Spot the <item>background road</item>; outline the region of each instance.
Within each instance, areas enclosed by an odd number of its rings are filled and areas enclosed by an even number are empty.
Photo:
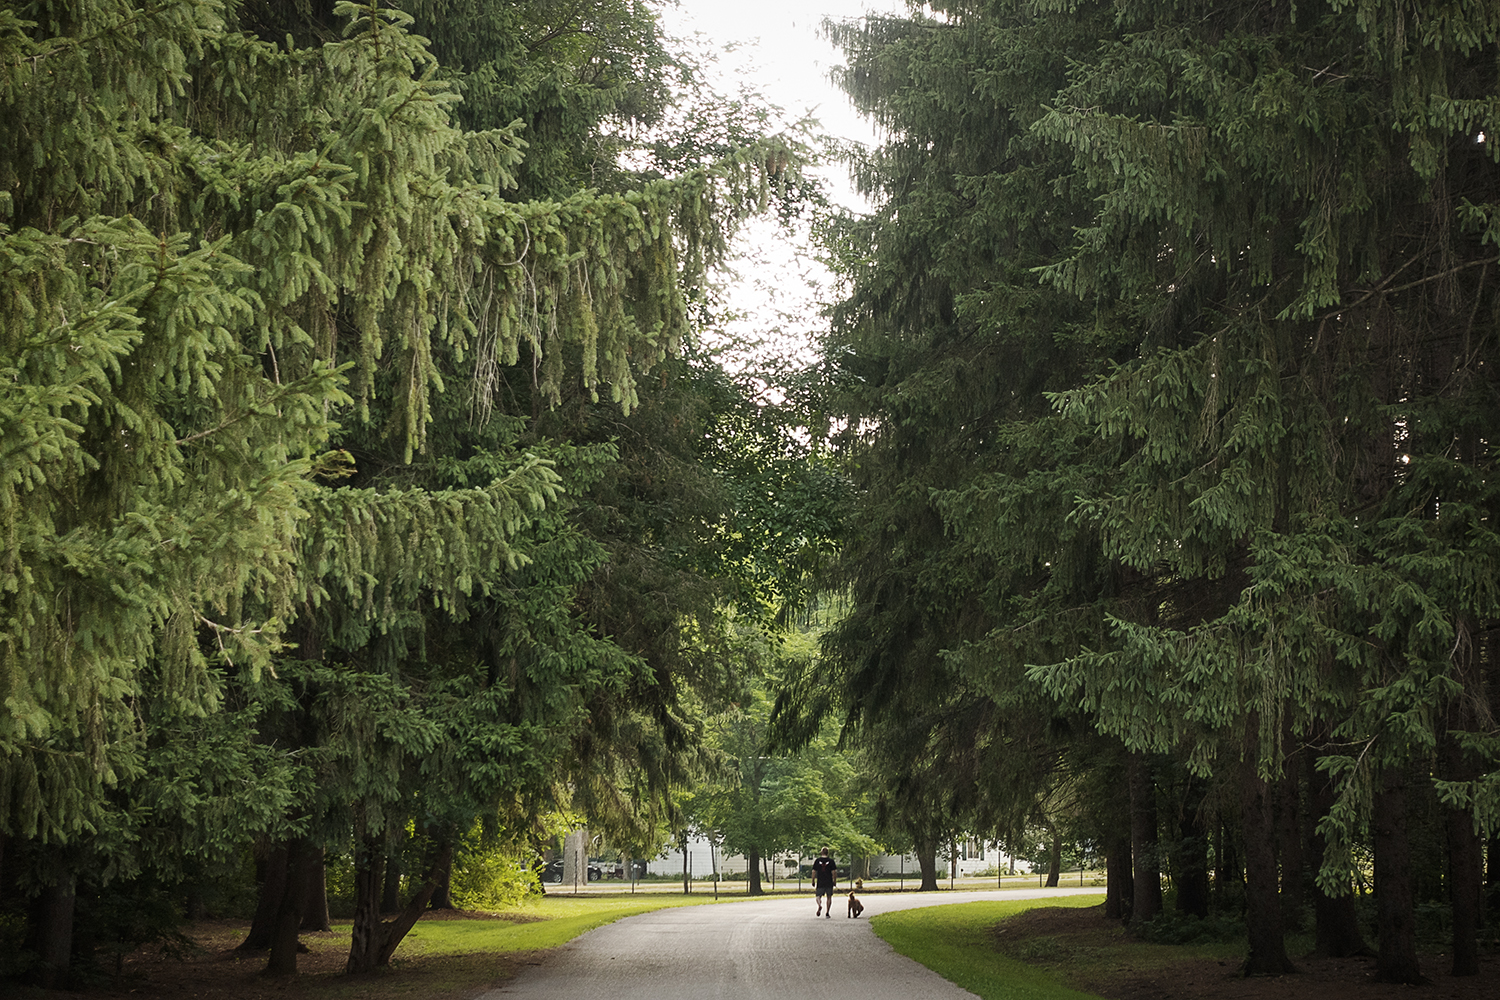
[[[667,909],[627,918],[594,930],[545,955],[540,965],[525,968],[506,986],[483,995],[482,1000],[794,1000],[798,998],[852,997],[861,1000],[973,1000],[974,996],[892,950],[869,929],[868,917],[899,909],[994,899],[1005,900],[1101,893],[1096,887],[943,893],[870,894],[861,898],[867,906],[861,919],[846,918],[846,895],[836,896],[833,919],[815,917],[812,895]]]

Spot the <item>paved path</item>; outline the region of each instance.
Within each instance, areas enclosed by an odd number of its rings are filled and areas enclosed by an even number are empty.
[[[594,930],[547,954],[540,965],[526,968],[502,988],[485,994],[479,1000],[792,1000],[803,997],[854,997],[860,1000],[974,1000],[974,996],[892,950],[869,929],[868,917],[892,910],[993,899],[1007,900],[1100,893],[1098,888],[867,895],[863,919],[845,917],[845,896],[836,897],[833,919],[815,917],[810,895],[667,909],[627,918]]]

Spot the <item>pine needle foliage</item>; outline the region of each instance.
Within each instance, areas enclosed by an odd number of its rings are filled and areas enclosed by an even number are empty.
[[[927,744],[959,718],[910,734],[904,715],[975,689],[1002,706],[1011,685],[1036,685],[1054,707],[1137,751],[1179,755],[1199,775],[1277,777],[1300,745],[1320,740],[1321,767],[1336,777],[1341,797],[1320,827],[1331,840],[1321,885],[1344,886],[1382,781],[1397,773],[1422,773],[1476,831],[1495,831],[1494,629],[1493,446],[1497,321],[1496,22],[1490,6],[1371,2],[1256,4],[1121,2],[934,4],[833,29],[850,59],[844,86],[888,137],[856,170],[878,209],[834,235],[851,291],[836,315],[826,370],[862,495],[856,535],[842,562],[855,609],[827,646],[825,710],[842,710],[851,731]]]
[[[492,418],[499,368],[525,366],[544,405],[558,403],[570,379],[628,412],[639,404],[637,377],[682,344],[691,292],[721,254],[736,217],[759,208],[774,182],[765,149],[653,184],[606,192],[567,183],[533,201],[514,197],[528,145],[517,124],[466,131],[454,124],[461,95],[403,9],[348,3],[303,12],[294,32],[269,30],[285,10],[193,0],[139,6],[102,0],[0,10],[0,229],[0,509],[5,532],[0,579],[0,832],[45,845],[120,832],[111,850],[130,851],[109,792],[158,771],[147,750],[188,716],[210,717],[264,685],[345,691],[349,684],[311,666],[319,620],[336,623],[343,648],[391,658],[409,647],[414,606],[463,621],[478,598],[523,594],[546,537],[533,534],[562,496],[556,451],[526,452],[510,429],[490,439],[492,462],[471,451],[463,483],[386,476],[432,452],[434,426],[456,414],[475,428],[510,426]],[[241,835],[284,830],[302,807],[245,815]],[[398,742],[425,752],[436,739],[429,721],[402,730]],[[356,712],[342,711],[344,733],[371,732]],[[578,567],[594,566],[598,556],[570,541]],[[297,636],[303,659],[278,659],[283,643]],[[265,774],[267,802],[288,782]]]

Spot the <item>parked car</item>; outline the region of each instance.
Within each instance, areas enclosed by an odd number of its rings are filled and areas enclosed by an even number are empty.
[[[555,859],[547,864],[542,872],[541,879],[544,883],[562,883],[563,879],[564,862],[560,859]],[[587,881],[598,881],[603,877],[601,868],[599,864],[591,861],[588,865],[586,877]]]

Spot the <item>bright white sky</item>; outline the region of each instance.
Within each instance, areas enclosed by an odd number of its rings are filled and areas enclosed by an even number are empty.
[[[856,19],[868,11],[887,12],[905,9],[904,0],[676,0],[665,0],[660,7],[664,27],[670,35],[685,38],[701,33],[709,50],[718,51],[721,68],[786,110],[790,118],[815,117],[826,135],[869,144],[876,140],[872,127],[855,113],[844,94],[828,79],[831,68],[842,63],[842,56],[819,31],[824,19]],[[728,284],[727,301],[742,318],[726,326],[731,335],[760,344],[754,354],[811,360],[816,339],[826,325],[819,312],[832,294],[829,274],[773,226],[752,222],[742,234],[735,276]],[[835,202],[857,210],[865,207],[852,191],[844,166],[836,165],[820,171]],[[718,88],[732,93],[732,82]]]
[[[722,66],[787,110],[794,120],[806,116],[817,118],[828,135],[870,144],[875,138],[871,126],[854,111],[844,94],[829,79],[830,70],[843,62],[842,56],[820,32],[824,19],[842,20],[859,18],[869,11],[886,12],[904,8],[903,0],[675,0],[664,0],[660,9],[666,31],[681,38],[700,33],[719,54]],[[829,177],[835,187],[847,189],[847,179],[841,175]],[[841,203],[854,197],[838,197]]]

